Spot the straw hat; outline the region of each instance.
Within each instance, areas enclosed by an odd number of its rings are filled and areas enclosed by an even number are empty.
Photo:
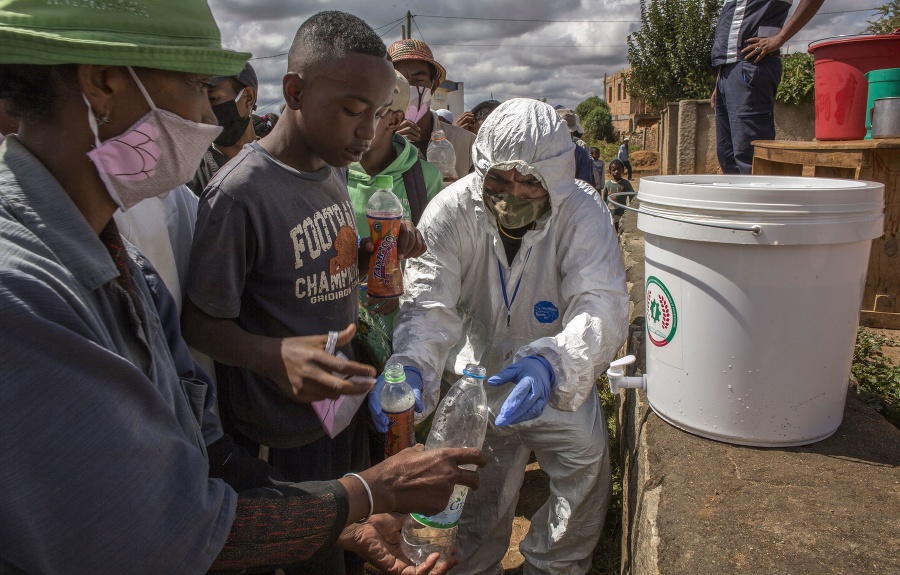
[[[433,65],[436,71],[436,76],[437,84],[440,85],[446,78],[446,70],[438,62],[434,60],[432,51],[423,41],[415,39],[403,39],[395,42],[389,47],[388,52],[392,62],[411,60],[423,61]]]

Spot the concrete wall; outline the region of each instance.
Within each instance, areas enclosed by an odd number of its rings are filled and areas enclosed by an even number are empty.
[[[661,159],[661,173],[666,174],[691,174],[720,173],[716,155],[715,134],[715,116],[709,100],[683,100],[676,103],[670,103],[662,113],[660,123],[660,136],[657,148]],[[798,141],[813,140],[815,127],[814,107],[812,103],[800,106],[794,106],[776,102],[775,111],[776,139]]]

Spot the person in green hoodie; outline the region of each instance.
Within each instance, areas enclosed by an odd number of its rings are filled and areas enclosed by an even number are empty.
[[[402,74],[398,73],[392,104],[377,123],[375,136],[368,151],[364,153],[360,161],[349,164],[348,187],[356,218],[359,237],[369,237],[365,205],[376,190],[375,177],[379,175],[388,175],[393,177],[393,190],[403,205],[403,218],[417,224],[426,205],[443,187],[442,175],[435,166],[419,158],[417,148],[404,137],[395,133],[405,118],[405,112],[409,105],[410,93],[409,84]],[[389,336],[392,332],[393,318],[399,303],[399,299],[377,300],[367,300],[361,292],[360,301],[367,307],[370,313],[383,317],[384,321],[381,326]]]

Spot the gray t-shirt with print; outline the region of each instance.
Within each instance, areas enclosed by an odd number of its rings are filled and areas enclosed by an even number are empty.
[[[187,282],[187,293],[193,303],[211,317],[234,319],[241,328],[254,334],[276,337],[312,335],[342,329],[357,321],[358,296],[357,235],[354,211],[347,190],[346,171],[327,166],[313,173],[298,172],[277,160],[255,142],[246,147],[217,173],[200,202]],[[248,369],[227,367],[218,371],[221,385],[228,385],[236,427],[250,439],[271,447],[284,448],[303,446],[323,436],[324,431],[309,404],[299,404],[285,397],[273,382]],[[353,358],[349,345],[341,351]]]

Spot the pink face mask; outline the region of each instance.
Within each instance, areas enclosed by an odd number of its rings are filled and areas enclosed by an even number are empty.
[[[88,108],[88,121],[95,139],[95,148],[88,153],[113,201],[124,211],[145,199],[165,193],[191,180],[199,166],[205,152],[222,131],[221,127],[198,123],[187,120],[173,113],[157,108],[130,65],[128,69],[149,105],[152,109],[121,135],[109,139],[101,143],[99,139],[97,123],[89,102],[83,95]]]
[[[410,86],[410,104],[404,117],[412,122],[416,122],[424,116],[429,110],[432,94],[430,89],[416,86]]]

